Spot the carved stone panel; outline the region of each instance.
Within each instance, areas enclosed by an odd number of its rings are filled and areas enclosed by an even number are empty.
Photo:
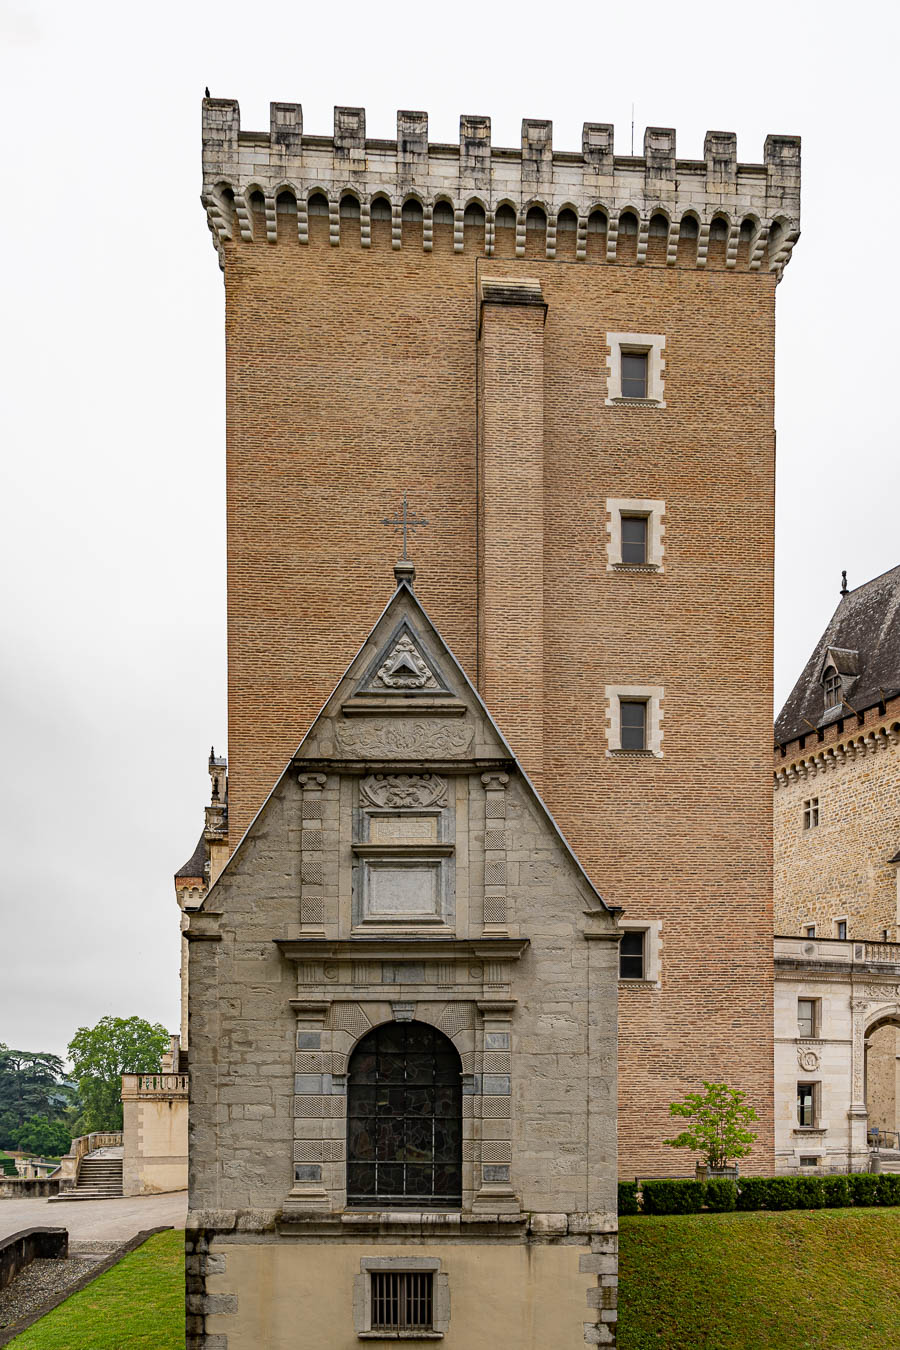
[[[444,807],[447,801],[447,786],[445,780],[434,774],[374,774],[363,779],[360,785],[360,799],[376,807],[399,809],[419,809],[435,806]]]
[[[364,758],[396,758],[403,759],[428,757],[447,758],[461,757],[469,749],[475,728],[465,722],[452,722],[438,718],[402,719],[379,718],[337,724],[338,738],[343,753]]]

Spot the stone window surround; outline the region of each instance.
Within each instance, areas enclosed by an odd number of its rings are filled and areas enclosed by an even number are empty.
[[[645,934],[644,953],[644,978],[640,980],[619,978],[619,985],[636,988],[661,989],[661,958],[662,940],[661,936],[662,920],[620,919],[617,926],[624,931],[640,931]]]
[[[606,406],[630,406],[665,409],[664,381],[665,360],[662,354],[666,340],[664,335],[659,335],[630,332],[607,332],[606,343],[610,350],[607,360],[608,372]],[[622,352],[647,353],[647,397],[643,399],[625,398],[622,393],[621,360]]]
[[[604,687],[607,704],[607,757],[625,758],[637,756],[663,757],[662,743],[663,733],[661,725],[664,714],[662,706],[664,686],[645,686],[617,685]],[[642,751],[629,751],[621,747],[620,700],[644,700],[647,704],[646,749]]]
[[[607,571],[624,570],[647,570],[664,571],[663,563],[664,551],[663,538],[665,527],[662,522],[666,507],[664,500],[607,498],[606,502],[607,522]],[[648,520],[647,541],[647,558],[645,564],[627,564],[622,562],[621,521],[623,516],[643,516]]]
[[[360,1262],[360,1273],[354,1277],[353,1316],[357,1337],[362,1340],[441,1340],[449,1329],[450,1317],[449,1276],[441,1270],[441,1258],[405,1256],[361,1257]],[[405,1272],[433,1272],[432,1303],[432,1331],[389,1332],[372,1331],[371,1286],[371,1273],[384,1271]]]

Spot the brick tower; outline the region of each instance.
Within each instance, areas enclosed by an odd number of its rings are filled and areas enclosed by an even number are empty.
[[[524,120],[519,149],[492,148],[489,118],[462,117],[459,144],[430,144],[425,113],[399,112],[396,141],[367,139],[363,109],[336,108],[333,137],[305,134],[300,106],[273,102],[269,132],[243,132],[235,100],[203,101],[203,200],[225,278],[227,350],[229,830],[233,850],[347,664],[347,634],[361,643],[380,613],[399,542],[383,526],[408,492],[411,506],[430,523],[416,537],[417,594],[473,681],[601,893],[625,911],[620,1000],[620,1173],[672,1171],[667,1104],[706,1077],[746,1089],[763,1119],[751,1170],[772,1169],[771,756],[775,289],[799,233],[799,139],[770,135],[760,164],[738,163],[734,134],[708,132],[702,160],[677,160],[674,130],[648,128],[642,157],[615,157],[611,125],[585,124],[580,152],[554,151],[551,122]],[[723,754],[723,737],[739,718],[742,755]],[[564,1034],[568,1012],[563,988],[549,1034]],[[509,885],[531,882],[510,861]]]

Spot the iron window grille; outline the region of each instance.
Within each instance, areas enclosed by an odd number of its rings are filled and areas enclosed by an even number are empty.
[[[819,797],[813,797],[803,801],[803,826],[804,830],[818,827],[820,818],[819,801]]]
[[[646,399],[648,386],[648,352],[628,352],[622,351],[621,356],[621,394],[623,398],[631,398]]]
[[[371,1274],[371,1329],[376,1332],[433,1331],[433,1272],[409,1271],[378,1271]]]
[[[619,974],[621,979],[644,979],[645,963],[645,933],[640,930],[631,930],[623,932],[620,944],[619,963]]]
[[[413,1021],[387,1023],[376,1028],[360,1041],[348,1065],[347,1201],[352,1206],[420,1207],[425,1204],[460,1207],[462,1195],[462,1107],[461,1060],[452,1042],[434,1027]]]
[[[639,516],[621,515],[621,561],[625,564],[647,564],[647,557],[648,520],[646,516]]]

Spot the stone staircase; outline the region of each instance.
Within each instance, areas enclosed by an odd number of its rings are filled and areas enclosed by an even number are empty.
[[[900,1174],[900,1150],[880,1148],[876,1153],[870,1153],[870,1160],[877,1157],[880,1163],[880,1171],[884,1173]]]
[[[64,1191],[52,1199],[56,1202],[115,1198],[123,1196],[123,1148],[105,1147],[86,1154],[81,1160],[75,1189]]]

